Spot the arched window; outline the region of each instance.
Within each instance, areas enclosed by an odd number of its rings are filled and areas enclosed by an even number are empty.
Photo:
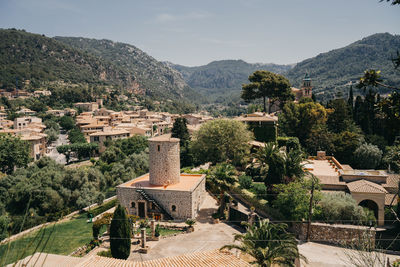
[[[160,150],[160,145],[157,145],[157,148],[159,152]]]
[[[135,208],[136,207],[136,203],[135,202],[131,202],[131,208]]]
[[[172,205],[172,211],[175,212],[176,210],[176,206],[174,205]]]

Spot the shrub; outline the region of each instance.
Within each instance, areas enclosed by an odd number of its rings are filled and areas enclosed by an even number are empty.
[[[291,150],[300,150],[301,148],[301,146],[298,138],[296,137],[279,137],[277,138],[278,146],[281,147],[285,146],[288,151]]]
[[[267,188],[264,183],[254,183],[253,186],[253,190],[257,197],[257,198],[261,199],[262,198],[266,198]]]
[[[366,169],[375,169],[380,163],[382,156],[382,152],[377,146],[370,144],[363,144],[357,148],[354,153],[354,161],[355,165],[359,168]]]
[[[320,210],[319,214],[314,214],[317,220],[322,220],[329,223],[336,222],[348,223],[359,224],[367,224],[368,226],[370,219],[374,225],[376,221],[374,215],[368,210],[364,210],[364,208],[358,205],[351,195],[343,192],[336,192],[334,193],[324,194],[318,206],[319,206]]]
[[[252,186],[252,178],[249,176],[241,175],[243,176],[239,176],[239,183],[242,188],[246,189],[250,189]]]
[[[111,250],[109,248],[108,250],[99,252],[96,254],[99,256],[112,258]]]

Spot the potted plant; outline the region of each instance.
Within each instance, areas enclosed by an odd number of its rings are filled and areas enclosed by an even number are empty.
[[[189,232],[193,232],[194,230],[194,225],[196,222],[196,220],[194,219],[188,219],[184,222],[188,225],[187,231]]]
[[[213,215],[212,213],[212,217],[214,220],[212,221],[216,224],[219,223],[220,214],[216,213],[214,213]]]
[[[160,232],[160,228],[158,223],[155,228],[155,232],[154,237],[155,235],[156,240],[159,240]]]

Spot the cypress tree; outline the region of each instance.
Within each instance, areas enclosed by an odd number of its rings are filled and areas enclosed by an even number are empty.
[[[127,259],[130,255],[131,241],[131,227],[126,213],[124,208],[119,204],[115,211],[111,222],[110,231],[110,243],[111,253],[113,258],[123,259]]]
[[[353,93],[353,89],[351,84],[350,88],[348,102],[348,104],[351,110],[353,110],[353,105],[354,107],[353,101],[354,103],[353,99],[354,99]]]
[[[187,122],[186,118],[177,118],[174,123],[171,132],[172,133],[171,136],[175,138],[179,138],[180,140],[180,146],[182,147],[186,146],[187,142],[188,142],[190,137],[187,127]]]

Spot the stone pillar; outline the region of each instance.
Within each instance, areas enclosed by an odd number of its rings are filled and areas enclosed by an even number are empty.
[[[154,238],[155,238],[155,221],[153,218],[151,221],[151,237]]]
[[[141,248],[146,248],[146,228],[141,228]]]
[[[384,208],[380,207],[378,209],[378,219],[377,217],[378,226],[383,226],[384,224]]]

